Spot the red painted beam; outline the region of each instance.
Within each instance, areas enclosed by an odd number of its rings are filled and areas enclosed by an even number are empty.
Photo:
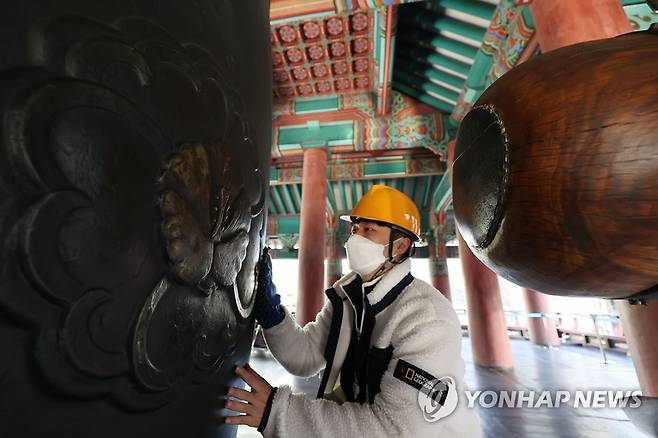
[[[388,157],[404,157],[413,156],[413,158],[429,158],[437,156],[430,150],[423,147],[415,147],[417,148],[380,150],[368,151],[359,151],[335,153],[329,153],[329,157],[328,164],[332,164],[336,160],[362,159]],[[295,163],[301,163],[303,160],[303,152],[297,155],[290,155],[279,157],[272,157],[272,165]]]

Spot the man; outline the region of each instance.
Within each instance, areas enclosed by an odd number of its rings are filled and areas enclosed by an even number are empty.
[[[282,305],[271,278],[271,262],[266,252],[261,261],[255,308],[256,319],[263,325],[265,339],[274,357],[291,373],[298,376],[312,376],[324,367],[317,399],[311,401],[303,394],[293,394],[288,386],[273,388],[248,366],[237,368],[236,373],[251,387],[251,391],[231,387],[227,394],[240,400],[227,400],[226,408],[246,414],[226,418],[227,424],[247,424],[257,428],[266,437],[414,437],[480,437],[476,412],[466,407],[463,381],[464,365],[460,356],[461,326],[450,302],[436,289],[411,275],[410,271],[413,242],[419,241],[420,215],[413,201],[401,192],[383,185],[374,185],[362,198],[346,219],[352,222],[351,235],[345,245],[351,272],[340,279],[326,293],[328,300],[314,321],[301,328]]]

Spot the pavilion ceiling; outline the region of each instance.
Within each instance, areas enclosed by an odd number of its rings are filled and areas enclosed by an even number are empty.
[[[335,14],[314,18],[304,18],[274,25],[271,33],[274,94],[275,99],[284,100],[341,93],[362,92],[376,92],[378,61],[375,54],[381,41],[377,38],[376,31],[379,14],[375,11],[366,10],[348,14]]]
[[[386,184],[398,188],[414,199],[422,211],[424,228],[436,223],[437,216],[452,218],[450,186],[445,167],[446,147],[463,117],[488,86],[518,63],[538,55],[539,51],[527,0],[431,0],[427,1],[381,0],[271,0],[272,69],[274,100],[272,158],[269,199],[270,233],[285,235],[294,241],[299,228],[303,151],[319,146],[328,150],[326,217],[331,218],[350,210],[356,201],[373,184]],[[634,29],[642,30],[658,20],[658,15],[650,10],[643,0],[620,0]]]
[[[474,64],[475,59],[496,9],[496,2],[479,0],[435,0],[399,6],[399,13],[393,81],[393,88],[418,99],[446,113],[451,114],[459,98],[460,93]]]

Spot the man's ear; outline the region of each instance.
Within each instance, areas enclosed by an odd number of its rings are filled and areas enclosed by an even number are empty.
[[[403,254],[410,248],[411,244],[411,240],[407,237],[403,237],[402,239],[396,242],[395,241],[394,247],[396,255],[399,256]]]
[[[404,244],[402,253],[406,252],[411,246],[412,244],[411,238],[405,237],[402,242]]]

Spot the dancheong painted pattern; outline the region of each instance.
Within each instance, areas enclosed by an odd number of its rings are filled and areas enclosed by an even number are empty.
[[[273,26],[271,31],[274,91],[274,97],[283,100],[299,97],[339,93],[364,92],[374,88],[373,25],[374,20],[371,11],[362,11],[350,14],[333,15],[315,19],[295,21]]]

